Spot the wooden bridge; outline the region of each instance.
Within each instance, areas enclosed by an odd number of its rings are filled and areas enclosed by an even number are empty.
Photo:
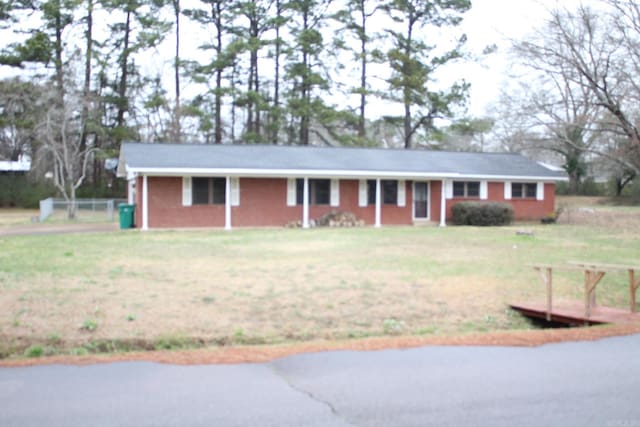
[[[640,283],[640,267],[627,265],[580,262],[570,262],[566,265],[544,265],[538,264],[531,266],[538,272],[546,289],[546,301],[537,303],[512,303],[510,307],[528,317],[543,319],[549,322],[555,322],[570,325],[586,325],[610,323],[625,323],[640,322],[640,315],[637,311],[636,296]],[[627,271],[629,283],[630,303],[630,310],[624,310],[596,305],[596,287],[606,273],[612,271]],[[584,302],[570,302],[554,303],[552,293],[552,278],[554,269],[579,271],[584,273]]]

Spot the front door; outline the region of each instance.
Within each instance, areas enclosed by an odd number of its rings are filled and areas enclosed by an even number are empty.
[[[429,219],[429,182],[414,182],[413,201],[414,208],[413,209],[414,219]]]

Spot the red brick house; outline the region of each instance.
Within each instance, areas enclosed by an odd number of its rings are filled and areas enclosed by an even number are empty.
[[[357,148],[336,148],[260,145],[187,145],[124,143],[121,148],[117,175],[127,179],[129,203],[136,203],[135,224],[142,228],[207,227],[282,226],[292,221],[301,220],[304,228],[313,225],[313,220],[335,210],[351,212],[367,224],[377,226],[392,224],[410,225],[425,222],[434,222],[444,226],[451,213],[451,207],[459,201],[484,200],[507,202],[513,206],[516,219],[538,219],[554,211],[555,183],[567,178],[517,154],[453,152]]]

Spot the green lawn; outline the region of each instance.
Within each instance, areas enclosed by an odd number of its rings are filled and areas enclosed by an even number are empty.
[[[266,230],[129,232],[13,237],[0,237],[0,342],[4,342],[3,353],[35,343],[70,349],[106,342],[170,343],[184,341],[207,343],[269,343],[295,340],[338,339],[387,334],[454,334],[481,331],[528,328],[530,324],[506,308],[509,302],[544,298],[543,286],[530,263],[564,263],[571,260],[640,264],[640,220],[634,225],[625,215],[623,224],[591,225],[520,225],[498,228],[450,227],[393,227],[378,229],[270,229]],[[626,275],[609,273],[598,288],[599,303],[626,308],[628,304]],[[556,300],[582,298],[582,274],[575,272],[560,272],[554,278]],[[515,235],[522,228],[535,232],[533,237]]]

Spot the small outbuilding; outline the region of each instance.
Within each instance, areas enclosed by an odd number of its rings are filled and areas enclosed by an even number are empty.
[[[566,176],[517,154],[454,152],[367,148],[343,148],[260,145],[208,145],[124,143],[121,148],[117,176],[128,179],[128,201],[137,205],[135,221],[142,229],[188,227],[238,227],[281,226],[299,220],[303,227],[309,227],[313,220],[333,211],[349,211],[368,224],[378,227],[390,224],[406,225],[434,222],[444,226],[455,203],[469,200],[509,202],[513,207],[516,220],[536,220],[554,212],[556,181],[566,180]]]

